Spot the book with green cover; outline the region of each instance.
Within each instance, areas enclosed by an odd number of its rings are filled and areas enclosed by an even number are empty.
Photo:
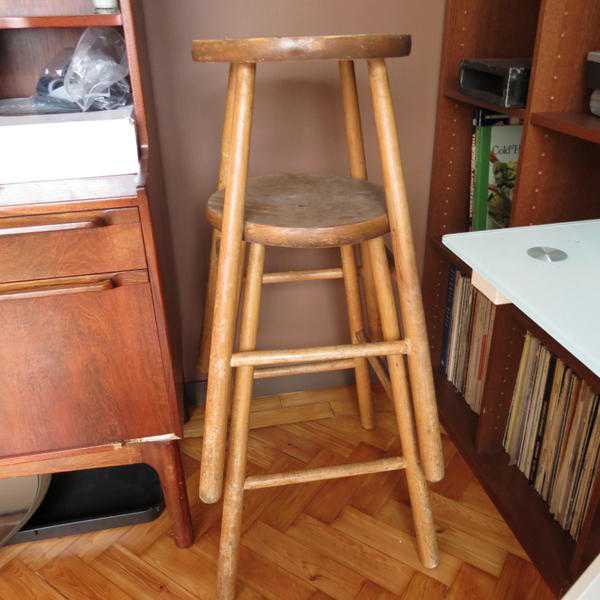
[[[521,141],[522,125],[510,125],[502,123],[475,127],[475,138],[472,230],[496,229],[508,226],[510,219],[512,197],[516,181],[517,167]]]

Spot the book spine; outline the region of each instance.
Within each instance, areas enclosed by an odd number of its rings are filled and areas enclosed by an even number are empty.
[[[473,217],[474,209],[475,187],[476,158],[476,129],[474,129],[472,134],[471,143],[470,183],[469,188],[469,229],[473,231]]]
[[[488,186],[489,178],[489,159],[491,139],[491,126],[477,127],[476,135],[474,191],[473,210],[473,230],[480,231],[486,229],[487,219]]]
[[[442,373],[446,372],[448,357],[450,331],[452,322],[452,307],[454,298],[456,274],[457,270],[453,265],[450,269],[448,285],[447,301],[444,314],[443,325],[443,332],[440,368]]]
[[[557,357],[552,356],[550,362],[542,404],[539,422],[536,435],[532,461],[529,477],[530,483],[534,484],[537,473],[541,448],[545,432],[548,408],[548,404],[553,385],[554,375]]]

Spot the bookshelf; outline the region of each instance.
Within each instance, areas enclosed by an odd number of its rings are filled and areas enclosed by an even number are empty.
[[[473,106],[490,107],[459,93],[457,84],[458,64],[462,58],[534,58],[527,108],[496,110],[521,118],[524,126],[517,185],[513,199],[511,226],[533,225],[600,217],[600,202],[597,192],[600,182],[600,119],[588,114],[584,72],[586,52],[600,48],[600,5],[594,0],[506,0],[497,3],[484,0],[447,0],[440,78],[423,287],[434,368],[439,373],[449,270],[452,265],[468,275],[470,269],[440,243],[443,234],[467,231],[470,175],[470,156]],[[509,466],[502,441],[525,332],[529,331],[595,389],[600,391],[600,380],[543,330],[512,305],[497,307],[481,416],[474,414],[457,391],[441,375],[438,379],[438,399],[441,419],[451,437],[553,591],[560,596],[600,550],[600,484],[597,479],[586,521],[577,543],[553,520],[542,500],[516,467]]]

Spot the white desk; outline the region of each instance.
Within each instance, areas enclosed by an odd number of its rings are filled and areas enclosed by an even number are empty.
[[[523,312],[598,376],[600,376],[600,219],[547,225],[445,235],[442,240],[444,245],[486,280],[503,296]],[[557,248],[567,253],[568,259],[558,262],[536,260],[527,254],[527,249],[537,246]]]

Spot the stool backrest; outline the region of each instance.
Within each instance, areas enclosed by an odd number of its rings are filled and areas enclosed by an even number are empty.
[[[400,57],[409,55],[411,50],[411,36],[392,34],[363,34],[357,35],[274,37],[212,40],[197,40],[193,42],[192,57],[197,62],[237,62],[256,63],[278,61],[292,61],[322,59],[346,60]]]

